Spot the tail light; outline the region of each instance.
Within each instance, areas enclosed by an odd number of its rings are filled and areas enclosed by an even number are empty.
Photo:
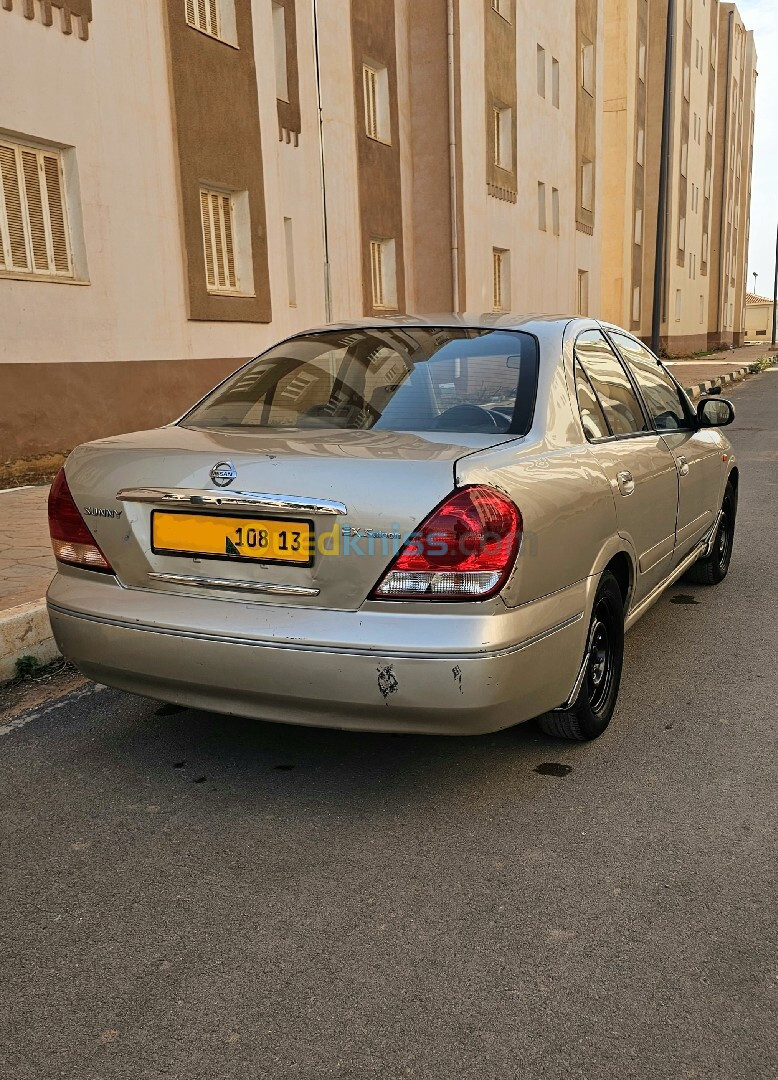
[[[48,514],[50,535],[55,556],[58,561],[82,568],[104,572],[113,573],[112,568],[95,541],[74,501],[67,482],[64,469],[60,469],[51,487],[48,502]]]
[[[421,525],[407,541],[371,595],[371,599],[424,599],[446,601],[487,599],[503,587],[513,568],[520,544],[523,524],[520,512],[510,499],[489,487],[474,485],[454,491]]]

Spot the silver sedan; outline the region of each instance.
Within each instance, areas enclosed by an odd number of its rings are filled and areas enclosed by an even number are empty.
[[[48,514],[58,569],[47,598],[57,645],[84,673],[105,684],[183,705],[294,724],[454,734],[494,731],[538,716],[545,731],[575,740],[596,738],[614,714],[622,669],[624,632],[683,574],[710,586],[724,579],[732,552],[739,473],[731,446],[719,429],[735,417],[732,404],[712,395],[694,407],[669,373],[639,341],[621,329],[580,318],[505,318],[406,318],[324,327],[288,339],[234,373],[175,424],[80,446],[52,486]]]

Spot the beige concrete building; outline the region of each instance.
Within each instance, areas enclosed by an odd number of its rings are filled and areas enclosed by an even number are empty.
[[[667,209],[661,295],[660,344],[669,354],[689,354],[718,344],[742,343],[753,132],[753,97],[756,74],[754,45],[733,5],[711,0],[679,0],[675,3]],[[623,324],[647,341],[651,339],[657,254],[658,212],[668,9],[667,0],[605,0],[606,45],[604,131],[605,136],[602,311],[605,318]]]
[[[746,342],[760,343],[769,345],[772,341],[773,305],[773,299],[750,293],[746,293],[745,304],[745,318],[744,329]]]
[[[602,0],[539,6],[528,0],[157,0],[0,0],[0,464],[64,452],[82,440],[169,421],[240,363],[289,333],[328,321],[399,312],[521,310],[598,312],[600,285],[603,41]]]

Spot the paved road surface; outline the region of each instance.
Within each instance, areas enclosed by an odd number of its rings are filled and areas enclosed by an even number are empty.
[[[199,1078],[498,1080],[518,1078],[759,1078],[775,1076],[775,734],[777,678],[778,374],[767,373],[735,391],[740,423],[733,431],[743,473],[736,556],[729,579],[716,591],[680,584],[629,634],[624,686],[614,728],[596,744],[572,747],[540,736],[530,727],[474,739],[399,737],[290,729],[170,708],[108,690],[80,689],[19,716],[0,741],[3,894],[0,1014],[6,1021],[0,1072],[13,1080]],[[565,766],[566,776],[537,771],[547,763]]]

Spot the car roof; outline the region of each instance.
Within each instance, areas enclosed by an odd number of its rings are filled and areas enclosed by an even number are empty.
[[[360,329],[376,329],[392,327],[420,327],[523,330],[529,332],[547,333],[554,324],[561,335],[569,322],[579,317],[568,315],[554,314],[474,313],[453,314],[449,312],[423,315],[395,314],[365,318],[327,324],[300,332],[315,333]]]

